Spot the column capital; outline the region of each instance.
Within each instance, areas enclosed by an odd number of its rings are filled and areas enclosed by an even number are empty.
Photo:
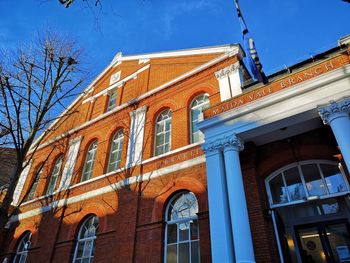
[[[235,134],[230,134],[232,135],[228,135],[210,140],[201,145],[204,152],[206,153],[222,151],[229,149],[233,149],[237,151],[242,151],[244,148],[244,144],[242,140]]]
[[[244,150],[244,144],[243,140],[236,135],[237,134],[233,134],[231,135],[225,136],[222,141],[223,141],[224,146],[224,150],[227,150],[232,149],[238,152]]]
[[[344,98],[344,99],[337,101],[330,101],[329,105],[319,107],[318,110],[320,116],[323,121],[324,124],[330,124],[331,121],[335,118],[341,116],[349,116],[350,108],[350,98]]]
[[[234,63],[236,64],[233,64],[224,68],[225,69],[218,70],[220,71],[215,72],[215,75],[217,79],[221,79],[226,77],[231,74],[239,70],[240,66],[239,63]]]

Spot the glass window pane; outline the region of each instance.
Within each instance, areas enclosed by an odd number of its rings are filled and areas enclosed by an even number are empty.
[[[92,240],[87,240],[86,242],[85,240],[85,245],[83,253],[83,257],[89,257],[91,255],[92,243],[93,245]]]
[[[193,241],[195,242],[191,242],[191,263],[198,263],[200,262],[199,247],[199,241]]]
[[[193,222],[190,222],[190,236],[191,240],[195,240],[199,239],[198,230],[198,222],[197,220],[193,220]]]
[[[196,109],[192,110],[192,118],[193,122],[195,122],[199,119],[200,111],[199,109]]]
[[[335,262],[350,262],[350,254],[349,256],[350,248],[350,238],[348,230],[346,225],[344,224],[335,224],[333,225],[329,225],[325,228],[327,235],[327,237],[331,246],[332,251],[335,258]]]
[[[326,186],[324,184],[321,178],[319,170],[316,164],[309,164],[305,165],[302,165],[301,167],[306,184],[307,189],[310,195],[313,196],[319,196],[327,194]]]
[[[165,126],[165,130],[168,131],[170,131],[171,127],[171,122],[169,118],[166,122]]]
[[[272,195],[273,203],[277,204],[280,203],[284,203],[288,202],[288,199],[286,189],[285,189],[282,177],[282,175],[280,174],[275,177],[269,182],[271,194]]]
[[[321,169],[327,185],[327,187],[330,193],[334,193],[343,192],[348,190],[346,184],[344,180],[344,178],[339,169],[336,165],[324,164],[320,164]]]
[[[161,123],[157,123],[156,128],[156,132],[159,133],[163,131],[164,131],[164,127],[163,122],[159,122]]]
[[[184,263],[190,263],[189,247],[189,243],[180,243],[179,246],[179,262]]]
[[[168,245],[167,248],[167,257],[166,262],[169,263],[177,263],[177,246],[176,244],[174,245]]]
[[[170,132],[167,132],[165,135],[165,143],[169,143],[170,141]]]
[[[84,242],[78,242],[78,247],[76,255],[76,258],[81,258],[82,256],[84,246]]]
[[[175,243],[177,242],[177,224],[168,224],[167,233],[167,240],[168,244]]]
[[[300,176],[299,171],[297,167],[294,167],[285,171],[284,170],[284,175],[290,199],[290,201],[301,200],[305,198],[305,193],[304,189]]]
[[[189,224],[190,226],[189,222],[185,222],[187,223],[182,223],[178,224],[179,232],[179,241],[185,241],[189,240]]]

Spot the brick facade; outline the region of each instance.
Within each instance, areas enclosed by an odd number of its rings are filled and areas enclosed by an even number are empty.
[[[220,87],[214,73],[241,60],[239,51],[234,54],[226,46],[227,50],[202,52],[193,51],[190,55],[173,52],[166,55],[132,56],[116,59],[85,91],[69,108],[68,117],[64,116],[53,125],[52,132],[47,134],[33,158],[33,162],[19,199],[24,199],[20,207],[19,220],[13,220],[4,257],[13,258],[22,235],[27,231],[32,232],[31,245],[26,262],[72,262],[79,230],[84,219],[93,214],[99,218],[99,228],[96,235],[94,262],[140,262],[151,263],[164,262],[165,237],[165,210],[171,198],[182,191],[190,191],[196,196],[199,209],[198,213],[200,248],[200,262],[212,262],[211,252],[207,178],[204,153],[198,143],[190,144],[190,105],[194,98],[201,94],[208,94],[211,108],[204,112],[208,119],[236,107],[231,103],[243,97],[248,100],[255,90],[277,87],[272,93],[282,90],[280,81],[296,76],[287,74],[276,78],[266,86],[248,87],[244,94],[225,102],[220,102]],[[279,262],[279,256],[265,183],[265,179],[272,173],[285,165],[299,161],[313,159],[338,160],[340,152],[329,126],[300,132],[285,139],[256,144],[252,141],[245,142],[245,150],[240,153],[242,172],[256,262]],[[51,196],[45,195],[56,160],[61,156],[65,165],[71,141],[77,138],[81,139],[71,183],[68,189],[57,191]],[[145,106],[146,110],[141,162],[127,167],[129,140],[133,133],[130,113]],[[156,117],[165,109],[171,109],[171,150],[165,154],[154,157]],[[112,137],[121,128],[124,133],[120,170],[111,173],[107,171]],[[80,182],[89,147],[94,140],[98,143],[91,179]],[[25,200],[37,170],[44,163],[36,193],[36,199]],[[109,89],[116,84],[117,100],[115,109],[107,112]],[[349,63],[349,56],[345,50],[335,59],[345,64]],[[111,76],[120,71],[121,75],[118,83],[110,83]],[[62,179],[62,165],[58,180]],[[253,99],[258,100],[269,93]]]

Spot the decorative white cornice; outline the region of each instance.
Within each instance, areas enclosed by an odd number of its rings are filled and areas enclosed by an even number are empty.
[[[330,124],[331,121],[335,118],[341,116],[347,117],[349,116],[350,108],[350,98],[345,98],[341,100],[336,102],[337,101],[330,101],[330,105],[324,106],[319,107],[319,114],[322,119],[324,124]]]
[[[235,63],[216,72],[215,71],[215,75],[217,79],[221,79],[228,76],[229,75],[237,71],[240,67],[239,63]]]
[[[341,45],[350,44],[350,35],[346,35],[348,36],[345,36],[339,39],[338,42],[339,46]]]
[[[136,109],[136,110],[129,112],[130,117],[135,116],[138,114],[143,113],[145,113],[147,110],[148,106],[146,105],[145,105],[141,107]]]
[[[121,76],[121,72],[119,69],[119,71],[111,75],[110,79],[110,83],[109,84],[111,85],[119,81]]]
[[[75,138],[70,140],[69,143],[70,146],[76,143],[77,143],[77,142],[82,140],[83,136],[77,136],[79,137],[75,137]]]
[[[203,150],[206,154],[211,153],[215,153],[219,151],[223,151],[227,149],[233,149],[239,152],[243,150],[244,148],[244,144],[242,140],[235,134],[230,134],[232,135],[227,135],[223,137],[215,138],[201,145]]]

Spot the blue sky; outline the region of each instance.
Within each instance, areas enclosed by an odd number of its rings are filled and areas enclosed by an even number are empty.
[[[102,0],[102,11],[98,8],[92,10],[86,7],[81,0],[76,0],[72,7],[67,9],[60,5],[57,0],[0,0],[0,48],[10,48],[30,40],[34,34],[46,28],[64,32],[76,39],[83,48],[87,59],[91,78],[97,75],[113,58],[117,52],[121,51],[125,54],[132,54],[218,45],[230,43],[240,43],[242,39],[239,25],[234,8],[234,0]],[[264,68],[268,74],[283,68],[284,64],[291,65],[311,55],[336,45],[338,38],[350,34],[350,5],[340,0],[240,0],[241,7],[250,31],[254,39]]]

